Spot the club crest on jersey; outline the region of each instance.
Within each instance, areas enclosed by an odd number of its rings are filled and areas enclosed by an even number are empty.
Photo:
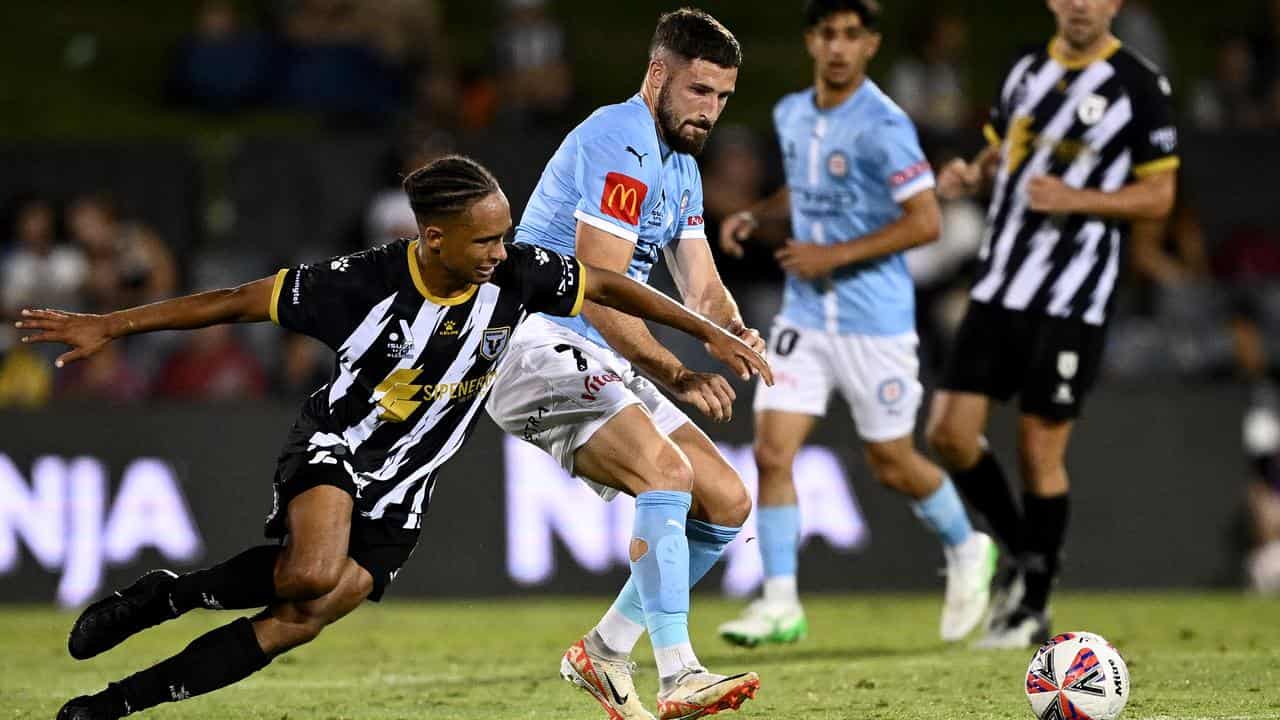
[[[1108,106],[1108,100],[1100,95],[1092,94],[1082,100],[1077,110],[1077,115],[1079,119],[1084,125],[1091,126],[1095,125],[1102,120]]]
[[[480,349],[480,354],[485,358],[489,360],[495,360],[506,348],[510,334],[511,327],[503,327],[486,329],[482,337]]]
[[[402,359],[412,354],[414,347],[414,340],[409,323],[405,320],[401,318],[400,323],[401,333],[392,332],[388,335],[387,350],[387,357],[393,359]]]
[[[832,152],[827,159],[827,169],[829,174],[834,178],[843,178],[847,176],[849,172],[849,161],[847,156],[841,151],[837,151]]]

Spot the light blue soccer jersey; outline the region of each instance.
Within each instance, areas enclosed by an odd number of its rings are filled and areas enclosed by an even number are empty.
[[[703,220],[703,195],[699,170],[693,156],[674,152],[659,138],[653,116],[639,94],[625,102],[600,108],[568,135],[544,169],[516,230],[515,242],[535,244],[563,254],[574,254],[578,220],[636,244],[627,276],[646,283],[661,249],[681,238],[706,238]],[[603,346],[609,345],[581,314],[574,318],[546,317]]]
[[[833,109],[818,109],[813,89],[785,96],[774,109],[774,122],[783,151],[790,198],[793,238],[798,242],[825,244],[854,241],[897,220],[902,215],[899,203],[934,186],[934,176],[920,146],[914,126],[903,111],[868,78],[848,100]],[[881,336],[904,334],[915,330],[914,286],[901,253],[838,270],[831,278],[810,281],[787,277],[782,316],[800,326],[834,333]]]

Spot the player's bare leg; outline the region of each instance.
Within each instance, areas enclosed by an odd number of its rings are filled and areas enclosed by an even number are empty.
[[[952,478],[961,495],[984,517],[998,541],[1004,545],[1008,557],[1014,561],[1000,576],[995,584],[986,626],[990,628],[1007,621],[1021,602],[1025,585],[1017,559],[1020,553],[1022,514],[1012,494],[1001,465],[987,444],[983,435],[989,417],[990,399],[984,395],[940,390],[935,393],[927,427],[927,435],[930,446]]]
[[[1025,593],[1014,612],[1007,618],[993,627],[980,643],[980,647],[997,648],[1031,647],[1047,639],[1049,632],[1048,600],[1052,584],[1056,577],[1069,514],[1068,475],[1065,466],[1065,455],[1073,426],[1072,421],[1059,421],[1026,414],[1020,416],[1018,429],[1020,468],[1024,481],[1021,567],[1025,578]]]
[[[996,569],[998,552],[993,541],[983,533],[974,531],[955,487],[945,472],[918,452],[910,435],[892,440],[865,443],[865,456],[872,473],[880,483],[912,499],[912,510],[942,541],[946,562],[946,588],[940,624],[940,635],[944,641],[953,642],[962,639],[978,625],[986,612],[990,595],[990,585]]]
[[[290,544],[276,557],[273,568],[262,568],[264,577],[245,579],[253,584],[280,588],[270,606],[254,623],[243,617],[197,638],[177,655],[109,686],[93,696],[82,696],[69,701],[59,713],[59,720],[110,720],[163,703],[181,700],[230,685],[265,667],[275,655],[313,639],[321,627],[349,612],[369,595],[373,583],[367,572],[346,557],[353,500],[345,491],[331,486],[316,486],[296,496],[288,506]]]
[[[699,663],[688,641],[687,621],[690,572],[690,539],[686,536],[694,482],[694,466],[688,457],[673,440],[660,434],[647,413],[638,405],[626,408],[598,430],[576,453],[574,472],[600,484],[627,492],[637,497],[637,514],[632,546],[633,581],[642,601],[646,629],[650,632],[660,676],[659,716],[669,717],[663,706],[675,691],[682,706],[701,703],[703,714],[735,708],[755,691],[759,679],[752,673],[732,678],[709,674]],[[636,698],[626,648],[611,648],[595,630],[568,650],[562,662],[562,675],[592,694],[612,718],[651,718]],[[707,491],[702,512],[707,513],[706,499],[716,506],[715,517],[740,521],[744,504],[729,488],[715,482]],[[680,429],[674,434],[697,446],[697,440]],[[738,508],[721,508],[723,498]],[[701,452],[694,451],[701,464],[706,459]]]
[[[749,647],[767,643],[789,643],[804,639],[809,629],[798,597],[797,580],[800,521],[797,494],[792,473],[795,458],[818,419],[808,414],[770,410],[756,413],[754,453],[759,479],[757,521],[758,540],[763,561],[765,578],[762,597],[750,604],[741,617],[720,625],[719,634],[728,642]]]

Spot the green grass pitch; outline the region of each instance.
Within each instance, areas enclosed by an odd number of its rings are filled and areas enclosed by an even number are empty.
[[[607,600],[574,598],[530,601],[400,602],[366,606],[322,634],[317,641],[281,658],[240,685],[181,703],[164,705],[140,715],[149,718],[299,720],[390,719],[605,718],[593,701],[558,678],[559,654],[597,619]],[[696,596],[692,626],[696,650],[711,669],[726,673],[755,669],[762,677],[762,690],[736,717],[862,720],[1032,718],[1021,687],[1030,651],[983,653],[942,645],[936,638],[938,597],[861,595],[808,597],[812,637],[798,645],[754,650],[728,648],[714,634],[715,625],[736,613],[739,604]],[[1129,720],[1280,720],[1280,602],[1233,595],[1068,595],[1057,600],[1055,630],[1086,629],[1106,635],[1122,652],[1131,668],[1134,692],[1123,717]],[[76,663],[65,652],[65,637],[73,616],[50,609],[0,606],[0,718],[52,718],[62,702],[174,653],[196,635],[235,616],[228,613],[198,612],[147,632],[96,659]],[[638,686],[652,710],[656,681],[648,646],[643,642],[634,655],[641,661]]]

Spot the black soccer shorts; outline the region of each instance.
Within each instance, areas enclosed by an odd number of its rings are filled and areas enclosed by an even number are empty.
[[[270,538],[284,540],[288,534],[287,516],[289,503],[301,493],[318,486],[329,485],[342,489],[356,499],[357,491],[352,471],[341,454],[335,454],[334,448],[321,448],[298,442],[301,429],[307,424],[300,419],[279,458],[273,483],[274,491],[273,507],[266,520],[264,534]],[[373,588],[369,600],[379,601],[415,548],[420,535],[420,529],[404,529],[404,518],[367,518],[361,514],[357,502],[352,510],[348,555],[373,577]]]
[[[1019,395],[1021,412],[1056,421],[1070,420],[1079,416],[1086,397],[1095,385],[1099,373],[1107,328],[1089,324],[1077,319],[1056,318],[1038,313],[1021,312],[971,300],[952,347],[942,386],[946,391],[982,394],[1003,403]]]

